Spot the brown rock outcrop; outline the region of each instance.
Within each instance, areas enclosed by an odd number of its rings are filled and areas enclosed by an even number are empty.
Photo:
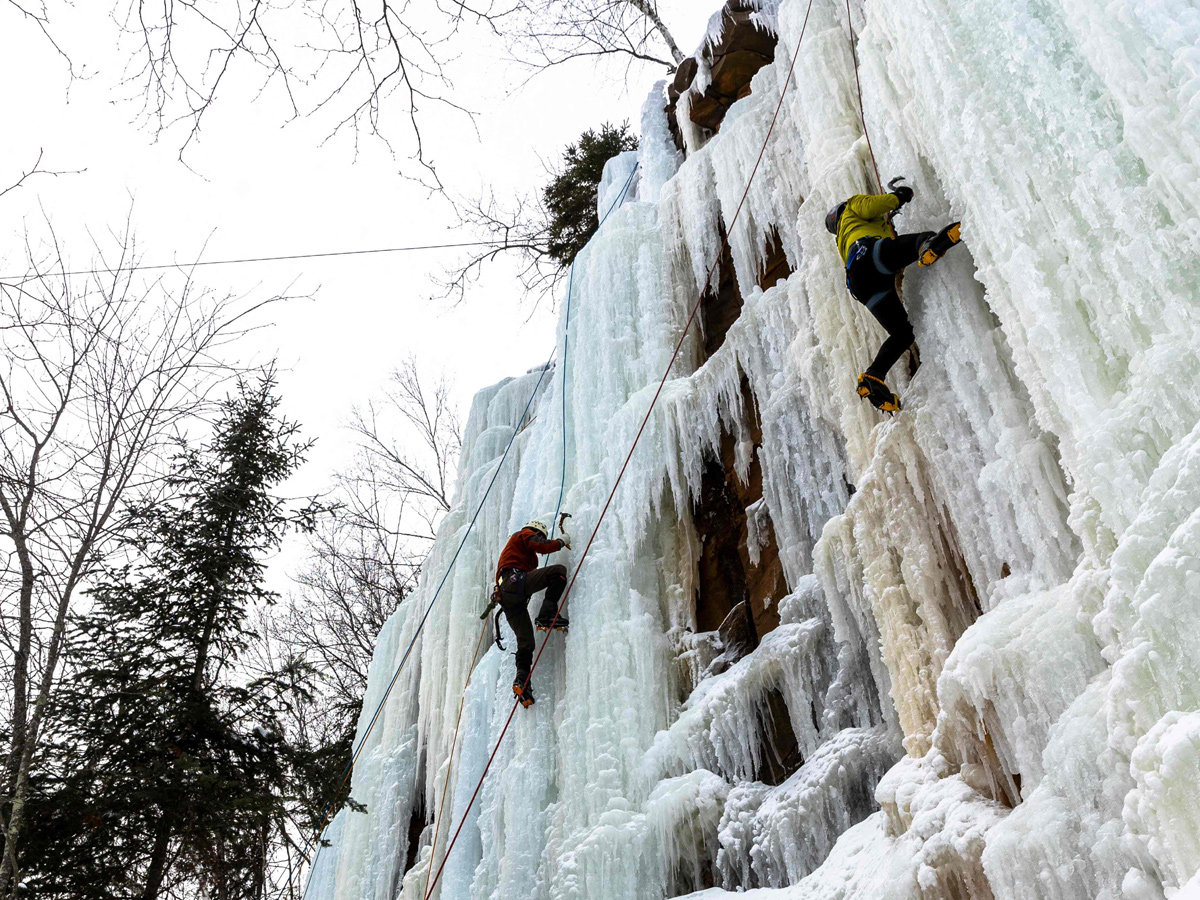
[[[756,24],[753,5],[742,0],[729,0],[722,9],[723,27],[720,40],[714,44],[706,43],[698,54],[703,60],[692,57],[681,63],[668,90],[668,119],[678,147],[685,148],[675,117],[677,101],[685,93],[692,89],[702,61],[711,73],[710,82],[703,92],[697,92],[690,103],[690,121],[713,133],[718,131],[727,112],[734,102],[749,94],[751,80],[758,70],[773,60],[777,36]]]

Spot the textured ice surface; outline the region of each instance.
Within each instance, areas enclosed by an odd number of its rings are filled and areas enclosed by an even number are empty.
[[[922,231],[961,218],[965,243],[932,268],[908,271],[901,287],[921,352],[891,372],[906,409],[885,420],[858,399],[853,384],[883,338],[877,323],[846,293],[840,261],[822,223],[829,206],[876,183],[862,129],[844,5],[814,3],[793,79],[739,219],[732,222],[768,130],[809,3],[762,4],[763,25],[780,35],[776,62],[761,69],[712,137],[690,124],[687,93],[676,109],[687,158],[671,145],[660,85],[644,105],[633,188],[575,262],[569,354],[546,372],[528,418],[521,416],[540,371],[480,391],[469,417],[457,496],[417,590],[381,634],[364,709],[373,711],[514,433],[519,435],[355,770],[353,794],[369,811],[340,813],[313,873],[309,898],[413,900],[467,814],[438,889],[440,898],[656,899],[718,884],[697,896],[761,898],[1160,900],[1200,895],[1200,375],[1200,12],[1186,0],[1094,4],[1076,0],[852,0],[866,118],[882,178],[904,173],[917,191],[896,225]],[[744,307],[716,353],[704,360],[699,329],[689,335],[570,597],[571,636],[552,639],[534,676],[537,706],[520,711],[469,814],[466,807],[511,705],[512,656],[490,648],[473,673],[455,758],[449,744],[496,556],[510,530],[554,510],[566,428],[566,509],[576,514],[576,548],[552,560],[575,566],[720,247],[725,230]],[[748,510],[749,556],[773,535],[790,593],[779,605],[781,623],[746,657],[733,661],[715,633],[697,634],[694,607],[701,549],[691,517],[707,459],[717,457],[723,432],[733,436],[738,477],[760,463],[764,498]],[[775,727],[786,721],[797,741],[797,767],[776,786],[761,781]],[[596,202],[606,212],[633,170],[633,153],[610,162]],[[766,292],[757,287],[773,239],[794,271]],[[414,810],[425,817],[414,868],[403,873]],[[744,383],[761,424],[761,446],[753,446]],[[447,782],[453,811],[431,818]]]

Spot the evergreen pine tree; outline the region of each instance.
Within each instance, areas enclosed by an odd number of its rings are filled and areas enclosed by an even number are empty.
[[[619,154],[638,147],[637,137],[630,134],[627,122],[618,127],[605,123],[598,133],[591,130],[585,131],[577,143],[569,145],[564,155],[565,166],[562,172],[554,177],[543,193],[544,204],[549,214],[548,233],[548,255],[564,267],[568,266],[599,227],[596,194],[606,161]]]
[[[238,659],[251,636],[246,614],[274,597],[263,585],[264,559],[293,523],[310,524],[314,508],[293,515],[273,490],[299,466],[306,447],[297,443],[297,427],[280,417],[270,374],[228,399],[208,445],[181,449],[168,482],[170,499],[135,510],[124,542],[128,563],[107,571],[91,592],[92,609],[72,622],[73,677],[60,693],[51,719],[53,739],[36,789],[37,820],[25,852],[29,885],[38,897],[153,898],[184,895],[235,898],[263,897],[272,838],[285,812],[295,754],[280,742],[276,712],[299,693],[312,672],[287,668],[249,683],[239,682]]]

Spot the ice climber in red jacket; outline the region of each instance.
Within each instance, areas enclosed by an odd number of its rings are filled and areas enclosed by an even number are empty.
[[[549,540],[546,526],[536,519],[510,537],[499,558],[496,577],[499,603],[517,639],[516,670],[513,691],[523,706],[528,707],[535,703],[529,679],[535,639],[528,609],[528,599],[544,588],[545,594],[536,621],[537,629],[543,631],[551,629],[567,631],[568,621],[564,615],[556,616],[560,599],[567,584],[567,569],[563,564],[537,568],[537,554],[546,555],[571,546],[565,533],[561,539]]]

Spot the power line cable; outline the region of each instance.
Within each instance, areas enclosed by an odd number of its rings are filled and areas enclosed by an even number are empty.
[[[41,277],[101,274],[113,274],[119,272],[177,269],[186,270],[201,266],[211,266],[355,256],[379,254],[489,246],[493,247],[519,249],[519,245],[511,245],[506,241],[473,241],[466,242],[336,251],[270,256],[156,264],[121,266],[109,269],[93,269],[49,272],[32,276],[28,274],[0,276],[0,281],[26,281]]]

